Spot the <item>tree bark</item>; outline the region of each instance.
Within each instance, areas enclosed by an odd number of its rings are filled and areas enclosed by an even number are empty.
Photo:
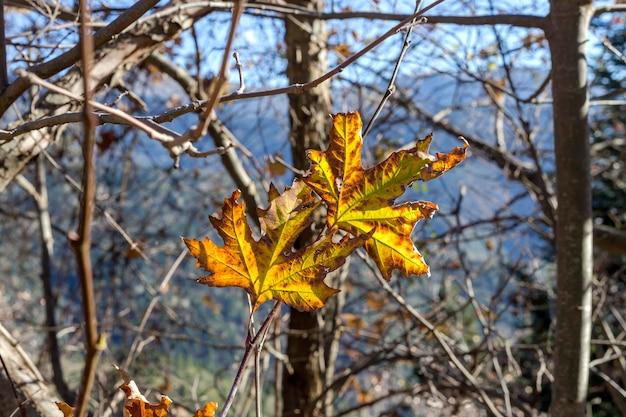
[[[593,228],[591,203],[590,148],[589,140],[586,48],[588,24],[593,13],[591,0],[552,0],[547,36],[550,44],[552,66],[553,114],[557,188],[557,223],[556,227],[557,277],[556,325],[554,363],[554,378],[551,405],[551,417],[584,417],[587,393],[591,327],[592,302],[592,266]]]
[[[321,397],[325,380],[323,364],[327,363],[322,335],[323,322],[317,312],[300,312],[291,308],[287,344],[287,354],[291,366],[284,369],[282,393],[283,409],[283,416],[303,416],[310,417],[316,414],[316,400]],[[289,116],[291,125],[290,140],[294,167],[304,170],[310,168],[305,153],[306,149],[320,149],[327,138],[331,108],[330,91],[327,83],[312,90],[289,97]],[[326,23],[320,20],[287,16],[285,38],[287,49],[287,73],[290,83],[305,83],[320,77],[327,69]],[[306,1],[294,0],[289,3],[315,10],[322,11],[324,4],[323,0]],[[313,238],[314,232],[307,236],[302,236],[298,243],[305,246]],[[331,303],[338,301],[333,297]]]

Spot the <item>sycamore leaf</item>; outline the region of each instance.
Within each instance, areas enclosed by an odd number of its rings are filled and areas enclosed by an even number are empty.
[[[272,186],[269,193],[269,207],[265,210],[259,210],[262,236],[257,240],[253,238],[251,230],[246,220],[244,202],[238,203],[240,191],[234,192],[231,198],[225,199],[221,217],[210,217],[210,221],[224,242],[224,247],[219,247],[208,238],[203,241],[183,238],[190,252],[198,261],[196,265],[209,271],[210,275],[197,279],[199,283],[217,287],[236,286],[245,289],[250,296],[255,309],[264,302],[272,299],[279,300],[301,311],[309,311],[321,307],[329,297],[339,291],[326,285],[323,280],[329,272],[341,266],[354,249],[361,247],[367,236],[352,239],[347,236],[336,242],[332,234],[326,235],[313,244],[298,250],[293,247],[299,235],[312,224],[312,213],[319,205],[309,188],[302,181],[295,181],[292,187],[288,187],[282,195]]]
[[[413,148],[392,153],[386,160],[366,171],[362,166],[361,159],[362,139],[360,133],[362,125],[358,112],[334,115],[329,147],[326,151],[308,150],[308,157],[311,162],[311,169],[303,179],[325,202],[328,210],[327,223],[330,230],[342,229],[357,237],[372,234],[365,244],[365,249],[377,265],[385,279],[389,280],[394,269],[399,269],[405,276],[427,274],[430,270],[409,237],[417,221],[424,218],[430,218],[438,208],[436,204],[424,201],[410,202],[396,205],[395,200],[403,194],[407,186],[418,180],[427,181],[441,175],[465,159],[466,143],[463,148],[457,147],[448,154],[437,153],[436,157],[428,153],[432,135],[417,142]]]

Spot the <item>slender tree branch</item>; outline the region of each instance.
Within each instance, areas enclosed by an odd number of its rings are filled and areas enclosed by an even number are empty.
[[[626,4],[621,3],[623,4],[610,4],[599,6],[594,8],[593,13],[593,17],[598,16],[605,13],[624,12],[626,12]]]
[[[85,100],[83,110],[84,123],[83,134],[83,173],[82,186],[83,190],[80,208],[78,235],[73,243],[78,265],[78,275],[81,285],[83,312],[85,327],[85,362],[81,378],[75,413],[75,417],[85,417],[100,355],[103,349],[101,338],[98,334],[98,327],[93,280],[93,270],[91,260],[91,229],[93,221],[96,187],[95,129],[96,125],[91,109],[91,94],[90,78],[93,61],[93,40],[89,25],[91,18],[90,10],[87,0],[80,0],[80,42],[83,71],[83,88]]]
[[[94,41],[94,49],[98,48],[111,40],[125,29],[137,21],[137,19],[158,3],[158,0],[139,0],[131,7],[108,25],[94,33],[93,37]],[[77,46],[63,54],[47,62],[29,67],[29,71],[41,78],[45,79],[69,67],[77,62],[81,56],[80,45]],[[26,79],[20,77],[3,90],[0,96],[0,115],[4,113],[15,100],[28,88],[29,84]]]
[[[33,184],[20,174],[15,180],[17,184],[25,190],[34,200],[37,208],[41,246],[41,279],[45,304],[47,335],[47,348],[53,373],[53,382],[61,397],[68,403],[74,403],[75,397],[65,382],[61,362],[61,352],[59,348],[57,337],[57,325],[55,317],[56,307],[56,301],[52,286],[52,259],[54,252],[54,239],[52,233],[52,225],[48,208],[49,203],[47,190],[45,166],[42,155],[37,160],[37,186]]]
[[[160,125],[149,118],[137,118],[122,111],[100,103],[93,100],[87,100],[88,106],[107,112],[110,116],[109,121],[115,121],[119,124],[126,124],[137,128],[145,132],[152,138],[160,142],[169,152],[171,157],[178,161],[178,157],[185,152],[192,157],[202,158],[210,155],[223,153],[226,148],[218,148],[214,150],[203,152],[198,151],[189,140],[185,139],[179,133]],[[84,98],[71,92],[46,81],[31,73],[20,68],[16,73],[21,77],[27,79],[34,84],[40,85],[50,90],[66,96],[74,100],[81,101],[85,101]],[[47,122],[37,121],[27,127],[28,130],[44,127],[52,122],[57,123],[68,121],[69,115],[61,115],[48,118]],[[10,136],[15,132],[7,131],[1,131],[0,138]],[[94,124],[99,124],[98,118],[91,112],[90,117],[94,119]],[[106,118],[105,114],[99,117]],[[77,118],[77,114],[74,114],[74,118]],[[107,120],[102,120],[103,123]],[[75,119],[71,121],[78,121]]]
[[[211,116],[216,106],[219,101],[219,97],[222,89],[227,80],[228,70],[228,63],[230,59],[230,54],[235,37],[236,30],[243,10],[244,0],[238,0],[235,4],[231,21],[231,25],[219,72],[217,78],[212,84],[212,90],[206,107],[200,117],[198,125],[194,128],[185,133],[184,137],[196,140],[206,134],[207,128],[210,122]]]
[[[362,135],[364,140],[372,127],[374,122],[393,93],[395,89],[395,82],[400,69],[400,65],[411,43],[410,39],[415,25],[415,23],[423,23],[427,21],[424,17],[420,21],[414,20],[409,26],[406,33],[402,48],[396,61],[395,66],[389,81],[388,86],[383,97],[373,115],[370,119]],[[422,0],[417,0],[414,14],[418,13],[421,6]]]
[[[122,111],[100,103],[80,96],[46,81],[29,71],[23,69],[19,69],[15,72],[21,77],[30,83],[39,85],[59,94],[64,95],[76,101],[84,102],[89,108],[93,108],[104,111],[121,119],[128,123],[128,124],[145,132],[152,138],[164,143],[172,142],[175,139],[174,134],[167,134],[157,130],[134,117]]]
[[[243,378],[244,372],[250,359],[253,355],[257,347],[265,337],[268,329],[277,313],[279,312],[283,302],[276,301],[274,305],[270,311],[256,334],[246,346],[245,351],[229,394],[220,414],[220,417],[226,417],[235,397],[240,384]]]
[[[322,12],[292,5],[256,1],[246,5],[247,9],[256,14],[260,10],[301,17],[323,20],[348,20],[355,19],[401,21],[406,19],[411,20],[413,15],[389,13],[355,11],[343,12]],[[462,25],[495,25],[500,24],[520,27],[544,29],[546,22],[545,17],[525,14],[502,14],[500,15],[456,16],[426,16],[430,23],[448,23]],[[233,7],[234,2],[209,2],[217,8],[228,9]],[[604,8],[597,8],[599,12],[622,10],[621,5],[614,5],[612,10],[604,10],[612,6]]]
[[[314,88],[338,74],[393,35],[397,34],[408,24],[441,3],[446,0],[438,0],[422,10],[404,19],[375,40],[370,43],[329,72],[314,80],[303,84],[295,84],[285,87],[257,92],[238,94],[234,93],[220,97],[220,102],[225,102],[244,99],[262,97],[281,94],[301,94],[306,91]]]
[[[4,4],[4,0],[0,0],[0,23],[2,24],[2,28],[0,30],[0,89],[4,90],[8,84],[7,56],[6,45],[6,35],[5,30],[7,26],[5,20],[4,10],[5,6]]]

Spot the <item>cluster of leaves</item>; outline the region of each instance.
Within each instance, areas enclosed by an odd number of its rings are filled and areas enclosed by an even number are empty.
[[[362,123],[358,112],[334,114],[329,146],[326,151],[309,150],[307,155],[312,167],[305,176],[297,180],[281,194],[272,185],[269,194],[269,208],[258,211],[262,235],[256,240],[246,218],[245,204],[238,201],[241,192],[235,191],[224,203],[220,217],[209,216],[210,221],[225,244],[222,248],[207,237],[203,241],[182,238],[199,266],[211,273],[198,279],[199,283],[217,287],[234,286],[243,288],[249,294],[255,310],[266,300],[278,300],[301,311],[308,311],[322,307],[330,296],[339,291],[323,283],[327,274],[340,267],[354,250],[362,247],[374,261],[385,279],[390,280],[393,270],[398,269],[406,276],[428,274],[430,270],[409,236],[419,219],[430,218],[438,208],[433,202],[419,201],[396,204],[396,200],[414,180],[428,181],[441,175],[466,159],[467,142],[446,154],[429,155],[431,135],[417,142],[414,147],[395,152],[374,167],[364,169],[361,162],[362,139],[360,134]],[[300,234],[311,226],[313,212],[323,205],[327,208],[326,226],[311,245],[297,249],[295,244]]]
[[[162,396],[159,404],[151,404],[139,390],[134,380],[123,370],[116,366],[116,369],[122,378],[124,382],[119,388],[125,393],[126,398],[123,413],[124,417],[165,417],[169,413],[169,409],[172,404],[172,400],[166,396]],[[213,402],[209,402],[203,408],[196,411],[193,417],[214,417],[217,407],[217,403]],[[73,417],[75,409],[64,402],[57,402],[57,406],[65,417]]]

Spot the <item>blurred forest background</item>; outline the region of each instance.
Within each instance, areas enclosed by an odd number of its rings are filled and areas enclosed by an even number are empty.
[[[238,289],[205,287],[194,282],[201,275],[179,238],[213,236],[207,218],[239,187],[252,217],[264,204],[270,181],[281,189],[307,169],[304,150],[325,147],[331,113],[358,110],[364,121],[364,165],[369,166],[434,131],[432,152],[452,150],[461,135],[470,142],[470,157],[456,169],[433,182],[414,184],[408,197],[436,202],[440,209],[432,220],[419,224],[413,236],[431,270],[431,276],[384,280],[364,257],[353,255],[350,263],[333,277],[343,290],[328,307],[312,314],[283,310],[273,326],[258,363],[263,384],[256,394],[252,369],[245,377],[231,415],[255,415],[254,397],[260,397],[266,416],[532,416],[551,415],[626,416],[626,173],[626,4],[620,1],[509,0],[445,0],[418,17],[415,12],[431,4],[406,0],[334,1],[89,1],[94,54],[87,85],[96,104],[88,108],[95,127],[95,188],[90,250],[97,333],[107,335],[86,409],[98,416],[120,415],[119,377],[111,363],[128,370],[151,401],[161,392],[174,400],[174,416],[188,416],[208,401],[224,402],[244,350],[249,312],[245,293]],[[53,400],[78,401],[91,335],[85,322],[84,271],[75,248],[85,211],[81,204],[85,165],[84,67],[80,50],[81,9],[77,0],[3,0],[0,148],[0,353],[18,382],[26,366],[37,389],[21,392],[34,415],[59,415],[45,406]],[[2,417],[17,410],[9,386],[2,380]],[[557,408],[554,392],[576,396],[572,407]],[[577,363],[578,377],[566,375],[571,363]],[[318,79],[338,66],[342,68],[320,84]],[[382,40],[381,44],[359,56],[364,47]],[[207,128],[192,138],[194,125]],[[387,32],[403,20],[402,30]]]

